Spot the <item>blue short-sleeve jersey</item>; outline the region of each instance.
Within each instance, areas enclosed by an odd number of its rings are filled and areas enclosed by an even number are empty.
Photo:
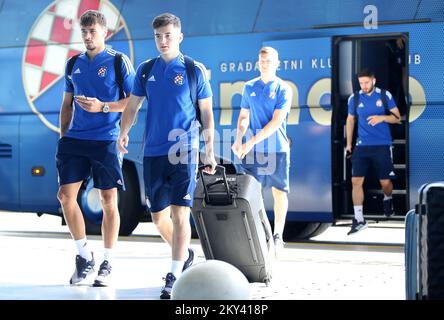
[[[359,103],[357,108],[358,120],[358,137],[356,143],[357,146],[387,145],[391,145],[392,141],[389,124],[385,122],[382,122],[374,126],[368,124],[367,117],[374,115],[385,115],[386,113],[381,97],[381,89],[376,87],[375,88],[370,96],[359,90]],[[390,92],[386,91],[386,98],[389,110],[395,108],[396,104]],[[354,93],[348,98],[348,113],[353,116],[355,116],[354,111]]]
[[[114,62],[116,51],[110,49],[106,49],[90,60],[84,52],[78,57],[74,64],[71,75],[72,81],[69,79],[65,68],[65,91],[78,95],[95,98],[103,102],[111,102],[119,100],[119,87],[116,81],[116,74],[114,68]],[[120,131],[120,122],[121,112],[97,113],[88,112],[84,110],[74,101],[74,113],[72,121],[66,135],[68,137],[87,140],[114,141],[118,138]],[[126,93],[130,93],[133,85],[135,72],[133,67],[129,59],[126,55],[122,54],[121,72],[123,80],[123,89]]]
[[[253,136],[259,130],[263,129],[267,123],[271,121],[274,111],[278,109],[284,109],[288,115],[291,108],[292,94],[291,88],[281,79],[277,77],[266,84],[259,77],[246,82],[242,95],[241,108],[249,109],[249,127],[252,131]],[[255,145],[254,150],[260,152],[285,152],[289,151],[288,139],[286,133],[286,121],[283,121],[281,125],[276,132],[266,139]]]
[[[179,56],[167,64],[161,57],[157,58],[147,78],[145,88],[142,81],[144,65],[149,61],[142,62],[137,69],[132,92],[136,96],[147,96],[147,112],[144,156],[162,156],[179,151],[188,151],[199,146],[199,125],[196,119],[196,109],[192,102],[183,54],[179,54]],[[212,90],[203,65],[195,60],[195,68],[197,80],[197,100],[212,97]]]

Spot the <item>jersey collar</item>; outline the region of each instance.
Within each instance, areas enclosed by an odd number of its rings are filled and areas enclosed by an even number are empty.
[[[180,64],[184,64],[184,58],[182,53],[180,51],[178,55],[178,56],[170,61],[171,62],[166,63],[159,54],[159,56],[158,56],[161,66],[165,67]]]
[[[81,59],[87,62],[93,62],[97,60],[97,58],[99,58],[106,55],[107,51],[107,48],[105,48],[105,49],[98,53],[93,59],[94,60],[90,60],[87,54],[87,51],[85,51],[78,57]]]

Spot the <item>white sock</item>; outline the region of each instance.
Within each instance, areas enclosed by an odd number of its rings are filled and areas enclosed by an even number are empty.
[[[109,264],[112,264],[113,258],[114,258],[114,254],[113,249],[109,248],[104,248],[104,260],[107,260]]]
[[[387,195],[384,194],[384,201],[387,200],[392,199],[392,195],[387,196]]]
[[[364,221],[363,212],[363,206],[361,205],[359,206],[354,206],[354,212],[355,218],[358,222],[362,222]]]
[[[88,261],[92,260],[92,254],[88,247],[87,243],[87,239],[85,236],[85,238],[77,240],[75,240],[76,245],[80,256]]]
[[[179,278],[182,272],[183,267],[184,265],[184,261],[182,261],[172,260],[171,269],[171,271],[176,278],[177,279]]]

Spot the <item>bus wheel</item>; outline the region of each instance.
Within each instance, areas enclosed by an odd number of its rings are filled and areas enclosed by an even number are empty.
[[[287,221],[285,227],[283,237],[284,241],[290,241],[303,240],[311,238],[321,234],[329,227],[331,226],[331,223],[315,222],[299,222]]]
[[[139,186],[135,169],[129,164],[125,162],[123,166],[123,172],[126,190],[127,191],[118,191],[118,205],[120,217],[120,223],[119,236],[127,236],[131,234],[138,224],[144,215],[144,210],[140,202],[140,197]],[[94,188],[93,187],[93,180],[89,179],[81,189],[79,192],[77,200],[82,211],[85,223],[86,233],[89,235],[100,235],[103,213],[101,206],[99,190]]]

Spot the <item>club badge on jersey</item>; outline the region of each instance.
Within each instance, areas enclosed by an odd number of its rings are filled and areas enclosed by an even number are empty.
[[[382,107],[383,105],[382,100],[380,99],[378,99],[376,103],[377,108],[378,107]]]
[[[105,77],[107,72],[107,68],[104,66],[100,68],[99,68],[98,72],[98,76],[101,77]]]
[[[183,85],[184,79],[184,78],[183,74],[177,74],[174,79],[174,83],[179,86]]]
[[[270,91],[269,98],[271,99],[275,99],[276,93],[277,92],[273,91],[271,93]]]

